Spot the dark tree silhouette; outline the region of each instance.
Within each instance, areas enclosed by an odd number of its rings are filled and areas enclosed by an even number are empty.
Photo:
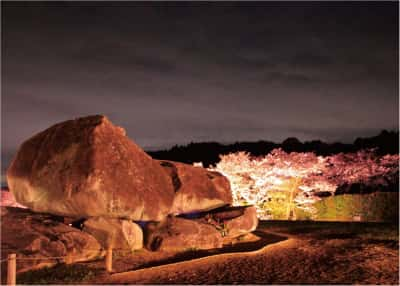
[[[285,140],[280,144],[268,141],[246,142],[238,142],[231,144],[225,145],[215,142],[209,142],[191,143],[187,145],[181,146],[176,145],[168,150],[156,151],[148,152],[149,155],[156,159],[177,161],[191,164],[194,162],[202,162],[205,167],[212,165],[220,161],[219,156],[240,151],[245,151],[254,156],[260,156],[265,155],[276,148],[281,148],[287,152],[313,152],[318,155],[326,156],[336,154],[341,152],[346,153],[355,152],[362,149],[376,148],[376,152],[381,155],[386,154],[395,154],[399,153],[399,132],[383,130],[379,135],[367,138],[357,138],[352,145],[338,142],[332,143],[326,143],[319,140],[309,141],[303,143],[296,138],[292,137]]]

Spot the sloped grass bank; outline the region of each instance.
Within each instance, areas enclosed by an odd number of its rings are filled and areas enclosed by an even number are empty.
[[[369,194],[347,194],[328,197],[316,203],[315,206],[317,210],[316,220],[348,221],[366,221],[377,222],[394,221],[398,220],[399,208],[399,194],[392,192],[376,192]]]

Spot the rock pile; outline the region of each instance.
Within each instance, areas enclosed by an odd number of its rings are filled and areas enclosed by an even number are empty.
[[[255,207],[250,206],[246,207],[225,207],[206,212],[192,214],[182,215],[178,217],[169,217],[161,222],[156,223],[152,222],[145,226],[146,239],[145,243],[147,248],[151,250],[163,250],[194,249],[209,249],[222,247],[225,242],[229,242],[235,238],[255,230],[258,224],[258,220]]]
[[[29,139],[23,143],[7,171],[8,185],[17,202],[27,207],[32,211],[60,216],[71,222],[82,222],[77,225],[83,230],[76,230],[88,236],[93,236],[103,248],[109,247],[133,250],[145,247],[154,250],[176,250],[190,248],[207,249],[221,247],[227,238],[233,238],[252,231],[256,228],[258,222],[254,207],[231,207],[232,197],[229,181],[219,173],[177,162],[154,160],[126,136],[125,130],[112,124],[105,116],[96,115],[63,122],[50,127]]]
[[[87,233],[63,223],[63,218],[47,214],[34,213],[27,209],[11,207],[1,207],[1,245],[1,257],[3,258],[12,253],[16,253],[19,258],[18,263],[18,272],[46,266],[51,266],[58,262],[71,263],[90,260],[104,255],[101,245],[94,237]],[[43,258],[57,257],[60,259],[44,259]],[[30,258],[26,260],[22,258]],[[6,267],[1,268],[6,270]]]

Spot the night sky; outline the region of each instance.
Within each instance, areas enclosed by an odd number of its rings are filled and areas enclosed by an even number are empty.
[[[398,2],[375,3],[371,2],[343,3],[312,2],[196,3],[154,3],[122,2],[118,4],[107,2],[81,4],[77,2],[55,3],[2,3],[2,62],[1,151],[3,172],[20,144],[27,138],[57,122],[91,114],[105,114],[115,123],[124,127],[129,137],[147,150],[168,148],[175,144],[203,141],[216,141],[223,142],[266,140],[280,142],[291,135],[302,140],[319,139],[330,142],[334,141],[351,142],[357,137],[375,135],[382,129],[398,129],[399,104],[398,75]]]

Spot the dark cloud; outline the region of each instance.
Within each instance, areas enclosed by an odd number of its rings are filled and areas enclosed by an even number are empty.
[[[332,55],[327,54],[323,55],[317,53],[319,52],[306,51],[302,51],[294,55],[290,61],[290,64],[294,66],[313,67],[327,68],[334,63],[334,58],[333,60]]]

